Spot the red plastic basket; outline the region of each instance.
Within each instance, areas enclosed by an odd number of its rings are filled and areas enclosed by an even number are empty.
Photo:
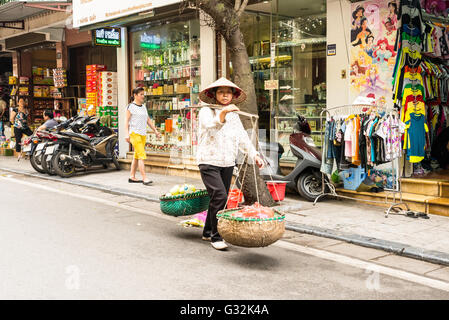
[[[280,201],[284,200],[286,187],[287,182],[279,181],[267,181],[266,183],[269,191],[274,201]]]

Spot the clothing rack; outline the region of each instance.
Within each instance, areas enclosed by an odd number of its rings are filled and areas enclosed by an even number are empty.
[[[385,201],[381,201],[361,199],[337,194],[335,187],[328,180],[325,173],[321,172],[322,178],[322,193],[315,200],[313,204],[315,206],[319,199],[325,196],[330,196],[340,198],[376,203],[380,203],[389,205],[388,209],[384,210],[386,219],[391,212],[401,212],[400,206],[403,205],[406,209],[407,214],[410,210],[409,206],[402,200],[402,194],[398,171],[399,167],[398,159],[394,159],[391,161],[392,165],[392,172],[395,177],[395,182],[392,189],[383,188],[386,192]],[[323,128],[323,121],[327,121],[327,117],[322,118],[325,112],[330,118],[334,117],[331,111],[341,110],[347,109],[348,115],[353,114],[360,114],[364,112],[363,109],[368,109],[367,112],[377,112],[378,108],[384,111],[391,111],[394,109],[387,110],[387,108],[379,106],[366,104],[351,104],[349,105],[345,105],[323,109],[320,114],[320,120],[321,128]],[[388,194],[393,194],[392,201],[389,201]],[[323,136],[323,132],[321,132],[321,141],[324,141]],[[328,188],[330,192],[326,192],[326,187]],[[397,165],[394,165],[395,161]]]

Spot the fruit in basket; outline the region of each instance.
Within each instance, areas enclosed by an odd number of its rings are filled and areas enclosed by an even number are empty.
[[[272,218],[274,217],[274,212],[271,208],[265,207],[261,205],[257,202],[256,202],[251,206],[247,206],[240,210],[231,214],[232,217],[253,218],[257,218],[261,219]]]
[[[189,184],[185,184],[183,185],[176,185],[170,189],[168,193],[165,194],[166,198],[168,196],[173,196],[187,194],[193,193],[197,191],[197,190],[195,187],[195,186]]]

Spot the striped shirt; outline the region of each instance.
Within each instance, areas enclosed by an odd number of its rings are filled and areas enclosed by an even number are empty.
[[[129,132],[130,134],[134,132],[135,133],[141,135],[146,135],[147,122],[149,115],[148,117],[148,112],[145,106],[144,105],[140,105],[140,106],[134,103],[130,103],[126,109],[130,111],[131,115],[129,122]]]

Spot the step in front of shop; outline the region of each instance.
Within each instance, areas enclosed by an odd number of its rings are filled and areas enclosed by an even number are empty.
[[[449,198],[444,198],[436,196],[432,196],[419,194],[402,192],[402,201],[408,205],[410,210],[431,214],[449,216]],[[371,193],[369,192],[359,192],[351,190],[346,190],[341,188],[337,188],[337,194],[353,198],[356,200],[364,200],[377,201],[375,202],[371,202],[359,201],[372,205],[380,206],[386,208],[390,207],[393,202],[393,194],[388,192]],[[400,196],[397,192],[395,200],[396,203],[400,202]],[[406,209],[402,204],[401,208]]]
[[[441,181],[435,180],[416,179],[410,178],[402,178],[401,181],[401,188],[402,192],[407,193],[417,194],[437,197],[441,197]]]

